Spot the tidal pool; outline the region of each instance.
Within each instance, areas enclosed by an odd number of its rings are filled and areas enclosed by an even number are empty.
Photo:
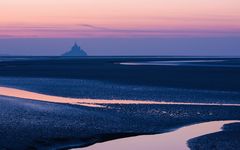
[[[236,120],[231,120],[233,121],[217,121],[202,123],[197,124],[183,127],[172,132],[154,135],[146,135],[127,138],[124,138],[96,144],[95,145],[84,148],[79,148],[73,150],[129,150],[189,150],[189,148],[187,144],[187,141],[193,138],[208,134],[217,132],[222,131],[222,128],[224,124],[235,123],[240,121]]]

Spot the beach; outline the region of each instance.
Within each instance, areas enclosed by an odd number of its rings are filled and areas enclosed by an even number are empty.
[[[84,147],[101,142],[120,138],[141,135],[159,134],[172,131],[181,127],[198,123],[223,120],[240,120],[240,109],[238,105],[240,104],[240,86],[238,78],[240,74],[239,59],[235,58],[158,58],[154,57],[144,58],[123,58],[119,57],[113,58],[59,58],[40,57],[36,58],[25,58],[20,59],[12,58],[6,58],[0,62],[0,85],[2,92],[0,90],[0,130],[0,136],[5,138],[0,138],[0,149],[64,149]],[[176,65],[155,65],[136,65],[136,63],[154,61],[172,61],[186,61]],[[27,96],[28,93],[41,94],[51,99],[39,98]],[[20,96],[13,93],[18,91],[23,92],[29,92]],[[74,103],[60,102],[70,98]],[[134,65],[120,64],[123,62],[134,62]],[[3,92],[3,90],[11,89],[12,93]],[[80,100],[80,103],[75,103],[75,99]],[[96,107],[91,104],[99,105],[102,107]],[[207,105],[197,105],[199,104],[209,104]]]

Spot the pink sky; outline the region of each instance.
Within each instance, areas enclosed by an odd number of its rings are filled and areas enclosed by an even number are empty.
[[[163,0],[43,0],[39,1],[27,0],[7,0],[0,2],[0,37],[53,37],[57,38],[78,37],[184,37],[188,36],[198,37],[240,36],[240,0]]]

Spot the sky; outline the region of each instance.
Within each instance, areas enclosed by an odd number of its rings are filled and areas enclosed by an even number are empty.
[[[208,55],[206,54],[215,55],[216,49],[224,49],[216,44],[219,39],[223,39],[226,51],[222,50],[224,56],[227,51],[227,47],[238,44],[240,35],[240,0],[148,0],[67,0],[43,0],[39,1],[27,0],[0,0],[0,54],[7,53],[19,54],[43,55],[58,54],[67,49],[75,41],[81,43],[83,47],[87,47],[92,55],[136,55],[140,54],[147,55],[162,55],[162,51],[170,49],[168,53],[164,51],[164,54],[180,54],[182,50],[188,50],[182,53],[192,55],[197,54]],[[162,42],[178,45],[183,41],[190,39],[192,41],[189,47],[186,46],[173,48],[162,46],[166,49],[161,49],[158,43],[165,44]],[[229,55],[233,55],[238,54],[240,47],[234,47],[229,50]],[[146,52],[137,52],[137,49],[149,48],[149,41],[153,38],[155,42],[151,43],[151,50],[146,50]],[[50,47],[45,47],[50,45],[48,41],[61,41],[62,49],[53,42]],[[107,39],[114,41],[115,49],[109,49],[114,45],[106,46],[101,46],[108,44]],[[193,53],[194,49],[200,46],[203,53]],[[7,41],[13,44],[13,46],[8,46],[1,44]],[[121,47],[122,42],[126,40],[130,42],[123,47]],[[33,47],[40,47],[43,49],[37,50],[29,50]],[[25,41],[28,40],[29,46],[26,51]],[[92,42],[93,47],[84,44]],[[118,46],[123,48],[122,53]],[[53,50],[44,51],[44,48]],[[210,38],[213,42],[209,44]],[[97,43],[99,48],[95,48]],[[141,44],[141,48],[136,46]],[[195,47],[191,45],[195,43]],[[70,39],[74,41],[69,42]],[[103,44],[98,43],[103,42]]]

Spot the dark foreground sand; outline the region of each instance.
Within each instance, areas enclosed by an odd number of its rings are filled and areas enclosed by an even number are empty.
[[[32,101],[15,99],[6,97],[1,97],[1,103],[0,107],[1,113],[0,136],[5,138],[0,138],[1,148],[12,149],[41,149],[72,147],[79,146],[83,146],[108,139],[117,138],[125,136],[140,134],[146,134],[159,133],[185,125],[200,122],[212,120],[235,119],[239,119],[240,109],[236,107],[217,107],[209,106],[205,107],[197,106],[171,106],[141,105],[115,106],[111,106],[111,109],[107,108],[91,108],[79,106],[75,106]]]

